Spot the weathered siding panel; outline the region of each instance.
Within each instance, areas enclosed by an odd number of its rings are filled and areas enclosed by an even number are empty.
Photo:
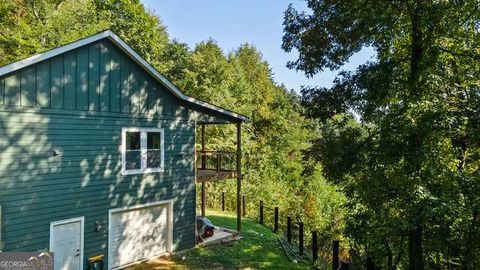
[[[49,108],[50,106],[50,77],[51,79],[50,72],[50,61],[45,61],[36,65],[37,69],[36,84],[37,82],[37,103],[39,107]]]
[[[16,72],[18,73],[11,74],[6,76],[5,81],[5,103],[6,105],[15,106],[20,106],[20,72]]]
[[[84,257],[107,253],[108,243],[108,209],[170,199],[174,199],[174,246],[176,251],[194,246],[195,228],[194,139],[194,123],[188,119],[187,114],[176,116],[171,112],[184,111],[179,102],[174,96],[108,41],[102,41],[64,54],[0,78],[0,202],[3,212],[3,251],[47,250],[49,246],[49,230],[50,222],[81,216],[85,217],[85,242]],[[139,175],[121,176],[121,131],[122,127],[163,127],[165,131],[165,172]],[[93,228],[96,221],[102,224],[103,230],[97,233]],[[54,157],[53,150],[60,154]]]
[[[4,105],[4,101],[5,89],[5,81],[3,77],[0,77],[0,105]]]
[[[50,69],[51,71],[51,87],[50,91],[51,99],[51,108],[62,109],[64,105],[63,100],[64,102],[64,89],[63,85],[64,69],[63,67],[64,63],[63,59],[63,55],[51,59]]]
[[[111,84],[110,82],[111,87],[110,98],[111,112],[119,112],[121,105],[121,94],[122,84],[120,68],[120,54],[115,49],[111,49],[111,70],[110,74],[111,78]]]
[[[22,71],[21,74],[21,106],[30,107],[32,107],[36,106],[36,83],[35,79],[36,75],[35,72],[35,67],[29,67]]]
[[[131,79],[130,83],[131,87],[134,91],[129,91],[130,97],[130,113],[136,114],[140,113],[139,107],[140,105],[140,95],[141,91],[139,87],[140,87],[140,77],[138,68],[132,66],[131,73]]]
[[[89,46],[88,55],[89,65],[88,91],[89,109],[91,111],[97,111],[99,108],[99,89],[100,85],[99,70],[99,57],[100,53],[98,44],[94,44]]]
[[[100,99],[100,111],[110,111],[110,54],[109,49],[106,45],[100,44],[100,85],[99,89]]]
[[[64,70],[65,74],[64,75],[64,108],[67,109],[72,109],[72,110],[76,109],[76,95],[77,97],[76,88],[77,84],[76,83],[76,55],[75,51],[71,52],[67,52],[64,57]]]
[[[77,103],[77,110],[88,110],[88,86],[89,86],[88,82],[89,78],[88,73],[88,47],[83,47],[76,50],[76,58],[77,62],[76,64],[77,68],[76,73],[76,77],[77,85],[76,83]]]
[[[131,65],[129,65],[129,62],[125,56],[120,57],[121,69],[121,80],[122,84],[121,99],[121,111],[125,113],[129,113],[130,111],[130,91],[132,78],[131,71]]]

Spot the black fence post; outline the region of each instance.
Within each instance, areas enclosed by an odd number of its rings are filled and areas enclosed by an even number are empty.
[[[298,234],[299,240],[298,238],[299,244],[299,251],[300,255],[304,255],[304,224],[305,223],[301,222],[299,224],[299,236]]]
[[[333,243],[333,251],[332,256],[333,254],[332,263],[332,268],[333,270],[337,270],[339,266],[339,242],[338,240],[334,240]]]
[[[313,263],[315,264],[318,258],[318,238],[317,231],[312,231],[312,255]]]
[[[374,264],[372,259],[371,257],[367,257],[366,262],[366,269],[369,270],[375,270]]]
[[[263,201],[260,201],[259,216],[259,222],[260,224],[264,224],[264,205]]]
[[[242,197],[242,215],[245,216],[246,214],[246,197],[244,194]]]
[[[222,191],[222,211],[225,211],[225,193],[226,192]]]
[[[292,234],[292,230],[291,217],[289,216],[287,216],[287,239],[288,243],[291,243]]]
[[[279,209],[280,208],[276,207],[274,209],[274,233],[277,233],[278,231],[278,223]]]

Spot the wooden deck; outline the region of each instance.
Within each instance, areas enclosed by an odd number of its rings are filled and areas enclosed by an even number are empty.
[[[196,182],[200,183],[202,182],[206,182],[217,181],[236,178],[237,174],[236,171],[226,171],[222,170],[220,171],[209,169],[197,169],[197,173]]]
[[[197,248],[205,247],[211,245],[230,242],[231,241],[239,240],[240,238],[240,233],[236,231],[229,229],[215,226],[214,235],[206,238],[201,242],[196,245]]]

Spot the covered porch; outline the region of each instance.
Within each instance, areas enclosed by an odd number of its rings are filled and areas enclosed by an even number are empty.
[[[200,186],[200,216],[206,217],[207,184],[220,181],[236,181],[236,228],[224,228],[220,227],[216,228],[214,235],[205,239],[197,246],[205,246],[214,243],[222,242],[238,238],[241,231],[242,203],[241,199],[242,177],[241,167],[242,161],[242,123],[248,119],[243,116],[227,110],[217,111],[218,110],[206,112],[204,111],[196,113],[196,147],[195,156],[196,160],[195,173],[195,183]],[[229,145],[227,149],[220,149],[217,147],[211,147],[209,137],[209,133],[215,125],[220,125],[224,126],[228,125],[233,126],[234,133],[231,138],[227,138],[229,142],[233,141],[233,145]]]

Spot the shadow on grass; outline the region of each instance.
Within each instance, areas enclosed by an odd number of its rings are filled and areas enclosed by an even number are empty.
[[[155,264],[147,262],[136,266],[129,270],[165,269],[269,269],[311,269],[306,265],[292,263],[286,258],[283,251],[278,242],[277,237],[271,230],[249,219],[242,220],[242,239],[238,241],[210,246],[206,248],[193,249],[170,258]],[[235,214],[209,211],[207,217],[217,226],[229,228],[235,228],[236,224],[236,219]]]

